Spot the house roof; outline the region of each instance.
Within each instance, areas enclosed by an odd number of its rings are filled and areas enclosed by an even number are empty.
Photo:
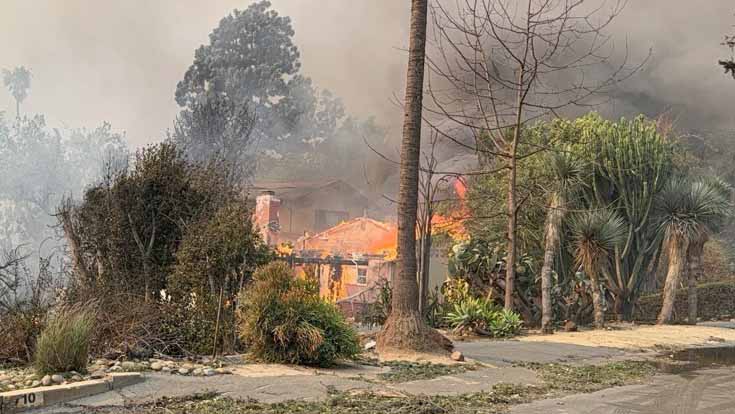
[[[262,191],[267,190],[274,191],[279,198],[283,200],[294,200],[328,188],[336,187],[340,187],[345,191],[350,192],[367,202],[368,199],[357,189],[344,181],[339,179],[326,179],[315,181],[255,181],[249,188],[255,191]]]
[[[385,232],[391,232],[394,230],[394,226],[383,222],[366,217],[359,217],[343,222],[322,232],[311,235],[305,238],[305,240],[317,240],[326,238],[330,236],[342,233],[357,225],[370,224]]]

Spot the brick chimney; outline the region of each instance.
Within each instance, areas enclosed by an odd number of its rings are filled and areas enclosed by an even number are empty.
[[[279,212],[281,201],[275,197],[275,192],[266,190],[256,197],[256,204],[254,222],[264,242],[270,245],[277,245],[277,235],[280,229],[279,218]]]

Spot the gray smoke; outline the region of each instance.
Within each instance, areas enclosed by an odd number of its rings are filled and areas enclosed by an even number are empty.
[[[222,17],[235,8],[246,8],[248,0],[159,0],[155,1],[45,0],[4,0],[0,6],[0,67],[27,66],[34,72],[33,87],[24,108],[33,113],[46,113],[51,124],[63,122],[73,126],[94,125],[107,120],[117,129],[126,130],[132,145],[161,140],[178,110],[173,98],[175,86],[192,60],[194,48],[207,41],[207,36]],[[633,0],[610,29],[620,48],[627,42],[634,58],[643,58],[652,47],[653,55],[646,68],[618,90],[616,106],[605,108],[613,116],[643,112],[651,116],[669,109],[679,116],[680,121],[698,126],[731,127],[735,116],[728,105],[735,99],[735,81],[723,74],[716,60],[728,53],[719,43],[735,22],[735,6],[731,0]],[[405,46],[407,42],[409,1],[389,0],[272,0],[278,12],[292,17],[303,59],[303,70],[320,87],[330,89],[344,100],[350,112],[360,116],[375,115],[396,136],[400,133],[401,111],[393,102],[393,95],[401,96],[405,72]],[[12,108],[12,99],[0,90],[0,108]]]

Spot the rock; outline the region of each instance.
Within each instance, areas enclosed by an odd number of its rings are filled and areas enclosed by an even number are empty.
[[[187,368],[183,367],[179,369],[178,370],[177,372],[181,375],[188,375],[190,372],[191,371]]]
[[[92,373],[90,376],[92,379],[100,379],[105,378],[107,374],[106,373],[104,370],[98,370],[93,372]]]
[[[160,371],[164,368],[162,364],[158,362],[155,362],[151,364],[150,367],[153,371]]]
[[[462,352],[456,351],[450,355],[450,358],[454,361],[461,362],[465,361],[465,358]]]
[[[122,362],[121,366],[124,371],[136,371],[138,367],[136,363],[129,361],[124,361],[126,362]]]
[[[108,369],[108,372],[122,372],[123,370],[122,366],[118,365],[114,365]]]
[[[0,375],[0,383],[5,382],[10,380],[12,378],[8,375],[7,375],[3,374],[5,375]]]
[[[206,368],[208,369],[204,369],[203,374],[208,377],[213,376],[216,374],[215,370],[210,368]]]
[[[578,330],[577,324],[575,322],[567,320],[564,324],[564,331],[567,332],[577,332]]]
[[[50,375],[46,375],[42,378],[41,382],[43,386],[49,386],[53,383],[52,378]]]
[[[203,376],[204,374],[203,369],[199,368],[193,370],[192,375],[197,376]]]
[[[64,378],[62,375],[58,374],[55,374],[51,376],[52,383],[53,382],[57,384],[60,384],[64,382]]]
[[[192,370],[196,367],[194,365],[189,363],[186,363],[182,365],[182,368],[190,370]]]
[[[24,386],[29,387],[32,385],[33,381],[31,380],[26,380],[24,384]]]
[[[18,388],[15,385],[11,384],[10,384],[6,386],[6,389],[10,391],[16,390]]]
[[[168,373],[172,372],[172,368],[168,367],[169,366],[164,366],[163,368],[162,366],[161,372]]]
[[[375,349],[376,345],[377,345],[376,341],[372,340],[370,340],[365,344],[364,349],[367,351],[374,349]]]
[[[81,381],[83,380],[82,376],[78,374],[71,376],[71,380],[76,382]]]

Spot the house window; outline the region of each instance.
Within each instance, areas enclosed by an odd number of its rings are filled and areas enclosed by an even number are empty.
[[[340,223],[349,219],[349,212],[339,211],[324,210],[320,209],[315,211],[315,231],[322,231],[330,228],[335,226]]]
[[[367,267],[358,267],[357,274],[357,278],[356,283],[362,285],[366,285],[367,283],[367,275],[368,271]]]

